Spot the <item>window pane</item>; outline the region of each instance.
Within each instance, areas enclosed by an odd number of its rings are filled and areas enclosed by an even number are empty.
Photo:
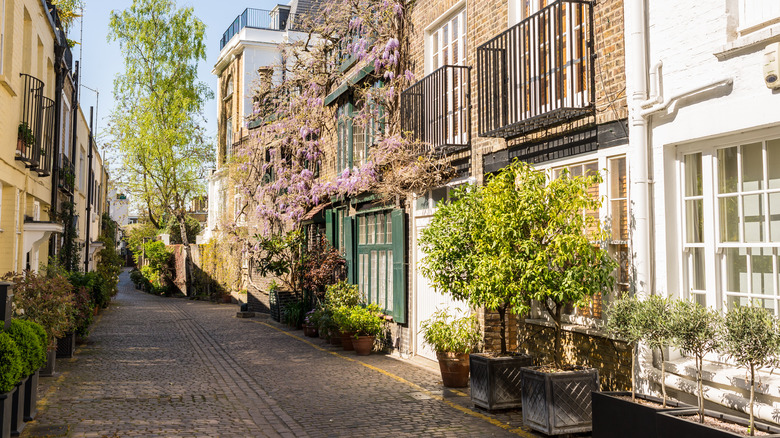
[[[416,200],[415,206],[416,210],[424,210],[429,208],[428,205],[428,194],[426,191],[426,193],[418,197]]]
[[[742,187],[743,191],[759,190],[763,188],[763,155],[761,143],[754,143],[742,146],[742,176],[743,182]]]
[[[385,308],[386,302],[386,282],[387,276],[386,251],[379,251],[378,256],[378,304],[383,308]]]
[[[780,193],[770,193],[769,196],[769,212],[770,216],[769,220],[770,230],[770,236],[771,242],[780,242]]]
[[[749,195],[743,197],[744,229],[744,236],[745,242],[762,242],[764,239],[764,214],[762,202],[762,195]]]
[[[377,262],[377,251],[371,251],[370,256],[371,256],[370,263],[371,273],[371,277],[370,296],[371,294],[370,302],[377,303],[377,281],[378,277]]]
[[[375,216],[370,214],[367,218],[368,225],[367,226],[367,243],[370,244],[374,244],[375,242]]]
[[[446,199],[447,189],[447,187],[442,187],[440,188],[434,189],[432,192],[432,207],[434,208],[442,201]]]
[[[686,241],[689,243],[703,243],[703,224],[704,220],[703,209],[703,199],[696,199],[694,200],[689,200],[685,201],[686,215]]]
[[[377,214],[377,244],[385,244],[385,220],[383,214]]]
[[[362,267],[362,272],[363,294],[364,300],[369,301],[369,273],[368,254],[362,254],[360,255]]]
[[[760,249],[753,249],[751,258],[752,268],[752,293],[766,295],[774,295],[773,266],[773,260],[772,249],[768,248],[762,248]]]
[[[389,212],[386,216],[386,227],[387,237],[386,241],[388,244],[392,243],[392,218],[390,213]]]
[[[717,154],[718,158],[718,181],[719,193],[731,193],[736,192],[737,188],[738,171],[737,170],[737,147],[729,147],[731,148],[720,149]]]
[[[364,216],[360,216],[358,217],[359,229],[359,244],[366,244],[366,217]]]
[[[745,293],[749,292],[747,282],[748,278],[747,265],[747,254],[745,248],[729,248],[725,250],[726,291],[731,292],[740,292]]]
[[[628,239],[627,214],[627,202],[624,198],[623,200],[611,201],[611,210],[612,216],[611,220],[612,232],[612,240],[627,241]]]
[[[691,287],[692,289],[701,291],[706,290],[705,260],[705,255],[704,248],[693,248],[691,252],[691,283],[692,281]]]
[[[610,172],[611,196],[614,198],[626,198],[626,161],[625,156],[621,158],[610,160]]]
[[[739,241],[739,225],[738,204],[737,197],[733,196],[719,199],[720,233],[720,242],[735,242]]]
[[[684,156],[685,190],[685,196],[700,196],[703,194],[702,189],[702,174],[701,153],[694,154]]]
[[[387,280],[387,294],[388,296],[386,309],[388,312],[392,312],[393,308],[394,295],[393,292],[393,255],[392,251],[387,251],[387,259],[388,257],[387,266],[387,273],[388,271]],[[388,219],[390,216],[388,214]]]
[[[707,307],[706,299],[706,295],[704,294],[692,294],[691,296],[693,301],[702,306],[703,307]]]
[[[768,182],[768,188],[773,189],[780,188],[780,139],[775,139],[767,142],[767,156]]]

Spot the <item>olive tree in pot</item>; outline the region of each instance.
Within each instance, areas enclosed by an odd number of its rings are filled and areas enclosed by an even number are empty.
[[[507,344],[507,313],[523,314],[530,308],[522,282],[524,264],[531,255],[525,246],[530,230],[524,210],[526,202],[515,188],[514,181],[519,169],[518,164],[513,166],[490,180],[486,186],[476,188],[468,186],[453,191],[453,201],[439,207],[428,227],[423,230],[419,241],[425,256],[422,261],[421,271],[438,291],[464,301],[473,308],[480,308],[498,313],[500,328],[500,352],[470,353],[470,382],[472,403],[489,410],[520,407],[520,367],[533,364],[531,357],[525,354],[509,351]]]
[[[671,306],[671,300],[653,295],[643,302],[632,296],[624,296],[611,304],[606,310],[607,320],[606,329],[612,336],[628,344],[632,351],[631,384],[631,392],[592,392],[592,400],[593,422],[592,427],[593,436],[603,438],[618,438],[626,436],[656,438],[656,413],[667,408],[667,404],[677,408],[691,407],[675,401],[667,401],[665,387],[662,382],[662,398],[641,394],[636,394],[635,365],[637,354],[636,350],[640,341],[644,341],[649,347],[660,349],[662,366],[661,381],[665,381],[664,350],[671,342],[673,333],[668,318]]]
[[[590,431],[592,421],[591,392],[599,390],[598,370],[564,362],[562,341],[564,308],[569,305],[579,306],[598,293],[609,294],[615,281],[612,274],[617,265],[597,242],[606,241],[607,233],[602,230],[597,218],[583,212],[598,211],[601,200],[590,195],[590,189],[601,182],[601,176],[597,173],[576,177],[570,176],[566,170],[555,179],[548,179],[544,173],[524,164],[513,165],[512,182],[522,201],[518,209],[522,211],[521,225],[526,230],[519,244],[527,255],[518,266],[521,275],[517,285],[531,299],[542,305],[553,324],[553,366],[530,367],[522,369],[522,390],[523,422],[533,429],[548,434],[576,433]]]
[[[22,362],[21,355],[17,346],[11,336],[7,333],[0,331],[0,438],[6,438],[10,437],[11,431],[12,403],[13,397],[17,387],[17,383],[22,375]]]
[[[780,337],[777,319],[762,307],[733,307],[726,313],[725,318],[714,318],[716,312],[704,309],[696,303],[681,302],[677,308],[674,316],[677,323],[679,347],[695,356],[697,364],[697,379],[699,402],[699,409],[668,412],[658,418],[659,434],[672,432],[694,437],[730,437],[753,436],[757,430],[763,432],[762,436],[780,437],[780,427],[754,421],[754,415],[756,370],[763,366],[776,366],[780,344]],[[701,370],[703,354],[696,353],[697,350],[706,352],[708,347],[715,348],[722,347],[729,356],[738,364],[747,369],[750,383],[749,420],[730,415],[703,409],[703,393],[701,377]],[[736,430],[727,430],[717,425],[731,422]],[[705,424],[705,416],[721,420],[710,424]],[[690,421],[684,418],[698,414],[698,422]],[[714,337],[719,340],[715,343],[704,341],[705,337]]]
[[[475,315],[466,316],[459,318],[452,317],[446,309],[436,311],[432,318],[423,322],[421,326],[424,341],[433,348],[436,353],[444,387],[468,387],[469,377],[469,354],[477,349],[481,339],[481,334],[479,324]]]

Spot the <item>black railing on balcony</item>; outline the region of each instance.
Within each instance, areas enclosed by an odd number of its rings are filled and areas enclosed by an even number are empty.
[[[595,87],[593,53],[593,10],[589,0],[557,0],[479,47],[477,51],[477,66],[479,90],[479,135],[491,137],[512,138],[574,119],[593,114],[595,110]]]
[[[42,139],[43,111],[43,91],[44,85],[42,81],[32,76],[25,74],[20,74],[23,80],[22,99],[22,117],[19,125],[16,155],[15,159],[24,162],[27,167],[33,168],[37,168],[39,163],[40,151]]]
[[[246,8],[233,22],[224,33],[220,41],[220,50],[237,34],[244,28],[249,28],[273,30],[287,30],[287,22],[292,19],[289,9],[281,8],[273,11],[250,8]]]
[[[471,144],[471,80],[470,75],[471,67],[446,65],[438,69],[402,92],[401,99],[401,115],[402,131],[409,133],[416,139],[431,145],[444,155],[455,153],[469,149]]]
[[[51,175],[52,164],[52,160],[54,152],[55,114],[55,102],[51,99],[44,97],[42,99],[42,139],[40,148],[39,163],[36,169],[39,176],[43,177]]]
[[[75,180],[75,166],[66,155],[61,155],[60,167],[59,172],[59,180],[58,185],[60,189],[67,193],[72,194],[73,192]]]

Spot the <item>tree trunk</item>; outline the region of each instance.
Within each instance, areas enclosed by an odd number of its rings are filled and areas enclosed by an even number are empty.
[[[662,376],[661,380],[662,396],[663,401],[662,406],[665,409],[667,406],[667,396],[665,384],[665,360],[663,348],[660,348],[661,360],[661,370]]]
[[[697,375],[698,397],[699,408],[698,406],[699,418],[699,422],[703,424],[704,423],[703,392],[702,373],[703,361],[703,357],[696,356]]]
[[[184,251],[185,263],[185,288],[184,292],[186,296],[190,296],[190,291],[192,283],[191,278],[194,267],[192,261],[191,252],[188,239],[186,227],[186,216],[180,212],[176,214],[176,216],[179,223],[182,243]]]
[[[561,368],[563,360],[562,359],[562,329],[561,325],[562,311],[562,306],[556,303],[555,311],[553,315],[554,323],[554,361],[556,367]]]
[[[636,389],[635,391],[636,386],[635,371],[636,354],[638,349],[638,343],[636,343],[632,349],[631,360],[631,382],[632,402],[636,402]]]
[[[754,413],[755,387],[754,388],[755,379],[755,367],[752,363],[750,366],[750,379],[751,377],[750,386],[750,417],[749,428],[750,436],[755,436]]]
[[[500,320],[500,330],[501,354],[503,355],[507,354],[506,329],[506,306],[502,306],[498,308]]]

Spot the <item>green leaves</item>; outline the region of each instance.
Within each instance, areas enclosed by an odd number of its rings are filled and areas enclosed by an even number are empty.
[[[466,316],[459,318],[455,318],[448,313],[446,308],[435,312],[432,318],[422,322],[421,326],[424,341],[436,351],[441,352],[469,353],[476,350],[481,340],[481,333],[479,323],[475,315]]]
[[[673,305],[671,315],[671,328],[674,332],[675,344],[685,353],[701,358],[707,353],[717,350],[720,346],[720,327],[721,315],[711,308],[705,308],[697,303],[685,300],[676,300]]]
[[[760,368],[774,363],[780,350],[780,333],[778,333],[778,320],[767,310],[761,307],[743,306],[730,308],[724,317],[723,345],[728,355],[732,357],[739,365],[749,368]]]
[[[638,320],[638,316],[643,303],[639,301],[635,296],[625,295],[613,302],[606,310],[606,329],[608,333],[630,344],[634,344],[641,340],[643,336]]]

